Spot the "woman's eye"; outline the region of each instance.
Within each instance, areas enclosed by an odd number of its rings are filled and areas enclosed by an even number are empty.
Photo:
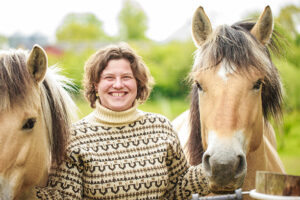
[[[110,81],[114,79],[113,77],[109,76],[103,78],[106,80],[109,80]]]
[[[33,128],[36,122],[36,118],[31,118],[27,119],[27,120],[22,127],[23,130],[29,130]]]
[[[197,87],[200,91],[203,91],[203,89],[200,83],[199,82],[195,82],[195,83]]]
[[[124,76],[123,79],[128,80],[133,78],[130,76]]]
[[[254,91],[255,90],[259,90],[260,89],[262,84],[262,80],[259,79],[253,86]]]

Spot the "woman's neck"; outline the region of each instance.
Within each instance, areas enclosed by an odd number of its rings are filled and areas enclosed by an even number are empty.
[[[137,109],[138,105],[136,101],[132,107],[124,111],[114,111],[107,108],[103,106],[97,101],[96,104],[96,108],[94,112],[90,115],[87,118],[88,121],[94,123],[98,123],[108,125],[118,125],[127,124],[133,122],[137,120],[141,117],[143,116],[143,112]]]

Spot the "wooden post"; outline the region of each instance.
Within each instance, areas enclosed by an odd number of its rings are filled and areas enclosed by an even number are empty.
[[[300,196],[300,176],[296,176],[277,173],[262,171],[257,171],[256,174],[256,192],[264,194],[274,195],[285,196]]]

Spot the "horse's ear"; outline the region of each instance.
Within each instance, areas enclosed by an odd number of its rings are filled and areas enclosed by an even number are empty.
[[[34,45],[27,60],[27,68],[29,72],[34,78],[37,82],[39,82],[43,80],[47,70],[47,64],[48,66],[47,60],[47,56],[44,50],[38,45]]]
[[[264,45],[265,45],[269,42],[272,35],[273,29],[273,19],[272,12],[270,6],[267,6],[264,11],[259,18],[257,22],[253,28],[251,30],[251,34],[256,37],[256,39],[262,43]]]
[[[192,36],[196,46],[200,47],[205,41],[212,31],[212,27],[210,21],[208,17],[204,11],[203,7],[199,6],[201,7],[198,7],[193,16],[192,21]]]

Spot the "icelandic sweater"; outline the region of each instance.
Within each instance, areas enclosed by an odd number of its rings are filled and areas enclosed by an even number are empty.
[[[144,112],[137,109],[137,105],[130,109],[122,112],[115,112],[107,109],[98,103],[95,110],[91,114],[79,121],[73,124],[70,141],[67,150],[67,157],[65,161],[51,172],[48,181],[47,187],[38,189],[37,195],[38,199],[58,199],[111,200],[116,199],[121,200],[126,199],[130,200],[137,199],[141,200],[152,199],[191,199],[192,194],[197,193],[204,196],[208,193],[208,183],[201,166],[189,166],[181,147],[176,133],[175,133],[169,120],[163,116],[156,114]]]

